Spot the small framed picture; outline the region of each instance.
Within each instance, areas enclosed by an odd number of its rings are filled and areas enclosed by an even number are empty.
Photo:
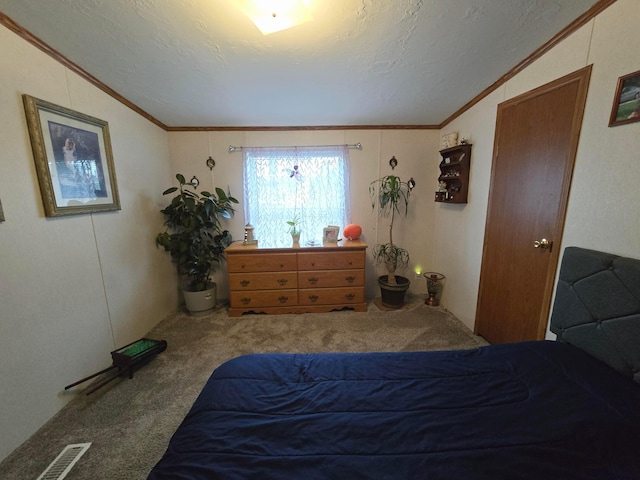
[[[615,126],[640,121],[640,70],[632,73],[619,77],[613,103],[610,119],[609,126]]]
[[[326,226],[323,231],[323,243],[337,243],[340,229],[340,227],[336,226]]]
[[[50,217],[120,210],[120,203],[117,186],[108,126],[108,122],[23,94],[23,99],[34,158],[46,216]]]

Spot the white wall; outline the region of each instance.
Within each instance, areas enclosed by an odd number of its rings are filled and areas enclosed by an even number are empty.
[[[564,234],[561,248],[572,245],[640,258],[640,197],[637,190],[640,183],[640,122],[609,128],[608,123],[618,77],[640,69],[640,39],[637,34],[637,26],[640,21],[640,3],[636,0],[619,0],[606,10],[445,128],[441,133],[456,131],[473,142],[469,204],[463,207],[439,205],[435,213],[435,268],[448,276],[443,295],[443,303],[470,328],[474,327],[496,118],[498,104],[593,63],[593,67],[570,195]]]
[[[416,179],[409,218],[397,227],[396,240],[411,252],[412,267],[439,271],[448,276],[442,303],[473,329],[480,269],[497,104],[589,64],[594,64],[568,209],[563,245],[577,245],[640,258],[640,197],[636,191],[640,180],[640,123],[607,128],[617,77],[638,70],[640,4],[635,0],[619,0],[599,16],[441,131],[401,130],[166,133],[83,80],[6,29],[0,26],[0,114],[4,120],[0,135],[0,195],[6,220],[0,227],[0,459],[4,458],[71,398],[62,387],[111,364],[109,351],[141,336],[173,309],[179,300],[174,268],[164,252],[156,249],[153,242],[163,220],[159,211],[166,203],[160,192],[174,183],[174,173],[199,176],[203,187],[228,185],[236,196],[241,197],[241,153],[228,154],[229,144],[248,146],[363,143],[363,151],[352,150],[351,194],[353,222],[363,225],[363,239],[370,244],[386,241],[386,227],[370,209],[368,183],[391,170],[387,161],[394,154],[400,163],[394,172],[404,179]],[[21,100],[24,93],[109,121],[122,211],[51,219],[45,218]],[[437,183],[439,135],[457,130],[474,144],[468,205],[445,205],[432,202]],[[379,272],[368,257],[367,296],[377,296],[375,277]],[[244,220],[241,207],[229,226],[235,238],[242,238]],[[425,294],[424,280],[413,280],[412,293]],[[210,154],[218,164],[211,173],[204,163]],[[222,271],[217,280],[226,288]]]
[[[64,386],[111,365],[110,351],[139,338],[176,307],[178,302],[175,269],[164,253],[155,247],[155,234],[162,229],[162,192],[171,179],[167,133],[79,77],[4,27],[0,27],[0,116],[3,120],[0,132],[0,196],[6,221],[0,227],[0,461],[72,398],[73,394],[64,392]],[[115,167],[122,207],[122,211],[54,218],[45,218],[22,102],[24,93],[109,122]]]
[[[435,130],[303,130],[297,131],[199,132],[173,132],[169,134],[173,170],[189,178],[195,174],[201,181],[201,189],[211,189],[213,184],[225,188],[229,186],[231,193],[241,201],[234,219],[226,225],[235,239],[243,239],[244,220],[242,196],[242,152],[228,153],[228,145],[243,146],[268,146],[353,144],[361,142],[363,150],[350,149],[352,222],[361,225],[363,230],[362,240],[371,245],[388,241],[388,224],[372,210],[368,190],[370,182],[384,175],[394,173],[406,181],[413,177],[417,185],[412,192],[408,217],[398,219],[394,227],[394,241],[410,251],[411,264],[408,270],[403,273],[412,280],[410,293],[426,294],[426,284],[424,278],[416,279],[412,273],[417,267],[425,271],[432,265],[433,247],[431,240],[434,222],[434,211],[432,203],[438,171],[436,158],[440,136]],[[367,260],[367,297],[371,299],[379,295],[376,277],[385,273],[384,269],[375,265],[369,249]],[[219,297],[228,299],[228,287],[223,270],[215,275],[219,288]],[[212,172],[204,164],[210,154],[217,163]],[[398,165],[393,171],[388,162],[393,155],[398,159]]]

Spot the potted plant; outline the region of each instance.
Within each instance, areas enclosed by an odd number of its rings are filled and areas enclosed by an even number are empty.
[[[172,199],[170,204],[161,211],[165,216],[166,231],[158,234],[155,243],[170,252],[172,260],[177,264],[180,275],[184,277],[183,291],[187,309],[194,316],[205,315],[214,309],[216,304],[216,284],[211,281],[211,275],[224,257],[224,250],[231,243],[232,239],[228,231],[222,229],[220,218],[231,218],[234,212],[233,205],[239,201],[216,186],[214,194],[204,191],[199,195],[189,187],[196,188],[193,184],[186,181],[183,175],[177,173],[176,177],[180,187],[171,187],[164,191],[163,196],[178,192]]]
[[[289,233],[291,234],[292,240],[294,244],[298,244],[300,239],[300,235],[301,233],[299,228],[300,222],[299,218],[296,214],[293,219],[285,222],[289,225]]]
[[[377,278],[381,291],[381,300],[383,305],[390,308],[401,308],[404,304],[404,296],[410,285],[409,279],[396,274],[396,270],[408,267],[410,258],[407,250],[396,245],[393,240],[393,227],[396,214],[408,214],[408,205],[411,189],[409,185],[398,177],[393,175],[387,175],[370,183],[369,192],[373,208],[378,207],[380,216],[390,218],[389,231],[389,239],[387,243],[375,245],[373,249],[373,256],[379,264],[384,263],[388,273]]]

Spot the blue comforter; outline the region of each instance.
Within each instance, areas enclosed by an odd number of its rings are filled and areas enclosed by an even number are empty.
[[[466,351],[348,354],[267,354],[242,356],[225,363],[214,372],[168,446],[168,450],[149,475],[149,479],[493,479],[640,479],[640,386],[572,346],[556,342],[544,341],[492,346]]]

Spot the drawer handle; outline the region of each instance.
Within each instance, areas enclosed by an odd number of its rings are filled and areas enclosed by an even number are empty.
[[[288,297],[286,296],[280,296],[278,299],[280,303],[284,304],[285,303],[288,301]]]
[[[355,281],[355,277],[353,276],[349,276],[345,277],[345,280],[349,283],[353,283]]]
[[[316,277],[311,277],[309,278],[308,279],[308,283],[315,285],[318,281],[319,279]]]
[[[313,260],[311,263],[311,266],[315,266],[315,262]]]
[[[240,299],[240,300],[242,304],[247,305],[250,303],[251,303],[251,298],[247,297],[244,297]]]
[[[349,262],[350,267],[353,263],[352,261],[349,261]]]
[[[247,287],[250,283],[250,281],[248,280],[242,280],[241,279],[240,284],[243,287]]]
[[[351,294],[347,294],[344,296],[348,299],[347,300],[351,301],[355,298],[355,294],[349,293]]]
[[[286,279],[281,279],[277,280],[277,283],[282,286],[286,285],[288,282],[288,280]]]
[[[284,264],[281,263],[280,266],[280,268],[284,268]]]
[[[244,264],[242,264],[241,267],[241,269],[244,269],[246,265]]]
[[[320,298],[316,295],[309,295],[308,297],[310,301],[315,302]]]

